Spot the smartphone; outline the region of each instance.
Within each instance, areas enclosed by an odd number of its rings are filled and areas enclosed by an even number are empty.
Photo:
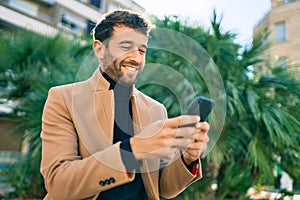
[[[187,114],[190,115],[198,115],[200,116],[200,120],[201,122],[206,121],[207,118],[213,108],[215,104],[215,101],[211,99],[202,96],[198,96],[191,105],[189,109]]]
[[[207,118],[213,108],[215,104],[215,101],[211,99],[202,96],[198,96],[192,103],[190,106],[189,111],[188,109],[187,115],[199,115],[200,117],[200,122],[202,122],[206,121]],[[185,127],[194,126],[193,124],[189,124],[187,125],[183,125],[179,127]]]

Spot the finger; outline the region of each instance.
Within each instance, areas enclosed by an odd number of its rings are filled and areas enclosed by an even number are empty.
[[[181,150],[186,150],[190,144],[191,145],[194,141],[194,140],[190,138],[175,138],[171,143],[171,147],[176,148],[183,149]]]
[[[184,151],[185,154],[190,156],[191,157],[199,157],[200,156],[202,152],[201,149],[186,149],[188,150]]]
[[[199,122],[199,126],[198,124],[197,129],[199,127],[201,130],[201,132],[208,132],[210,128],[210,124],[206,122]]]
[[[196,132],[201,132],[202,131],[201,128],[201,123],[199,122],[197,122],[194,126],[196,130]]]
[[[181,128],[177,128],[176,131],[177,129],[176,136],[174,137],[179,138],[187,138],[194,139],[194,134],[196,134],[197,130],[196,128],[192,127],[185,127]]]
[[[201,151],[201,152],[205,150],[206,150],[207,146],[207,142],[194,142],[192,143],[188,146],[186,150],[189,151]]]
[[[172,118],[167,121],[166,125],[172,127],[172,128],[176,128],[183,125],[194,124],[200,121],[200,117],[196,115],[184,115],[180,116],[177,117],[173,118]]]
[[[200,142],[198,141],[203,142],[208,142],[209,141],[209,137],[208,137],[207,133],[197,132],[194,134],[193,135],[194,140]]]
[[[185,158],[193,161],[197,160],[200,156],[202,152],[200,151],[194,150],[196,151],[187,151],[183,152],[183,154]]]

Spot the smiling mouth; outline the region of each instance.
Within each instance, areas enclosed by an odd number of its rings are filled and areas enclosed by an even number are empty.
[[[136,72],[140,70],[141,68],[141,67],[138,63],[134,62],[122,62],[121,65],[122,68],[124,68],[129,72]]]
[[[122,65],[122,67],[123,67],[129,71],[131,72],[135,72],[139,70],[135,67],[126,65]]]
[[[133,61],[124,61],[121,63],[121,67],[125,69],[127,72],[131,72],[132,73],[140,71],[141,67],[142,66],[138,63]]]

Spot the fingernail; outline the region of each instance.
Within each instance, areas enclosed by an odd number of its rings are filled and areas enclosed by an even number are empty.
[[[195,125],[196,128],[200,128],[201,126],[201,125],[198,121]]]

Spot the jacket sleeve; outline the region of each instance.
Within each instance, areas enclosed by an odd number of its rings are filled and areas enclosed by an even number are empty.
[[[69,108],[65,100],[56,88],[52,88],[49,92],[48,98],[45,104],[42,119],[42,130],[41,134],[42,144],[42,151],[41,172],[44,178],[46,188],[49,196],[53,199],[82,199],[95,196],[100,192],[134,180],[134,173],[127,173],[120,154],[120,142],[110,146],[87,157],[81,158],[79,151],[79,139],[74,126]],[[101,160],[111,160],[111,163],[102,163]]]
[[[163,169],[160,178],[160,185],[159,183],[160,189],[160,195],[165,198],[168,199],[176,197],[178,195],[186,189],[189,185],[198,180],[202,178],[202,173],[200,159],[198,161],[194,166],[196,170],[195,169],[195,173],[190,172],[183,162],[180,156],[176,156],[178,159],[173,162]]]
[[[159,181],[159,195],[167,199],[173,198],[175,197],[185,190],[189,185],[202,178],[202,174],[200,158],[194,165],[194,173],[191,172],[186,166],[182,160],[179,151],[177,153],[174,157],[178,159],[174,160],[171,164],[169,164],[161,170],[161,173]],[[166,161],[162,160],[161,163],[165,164],[170,162]],[[164,108],[165,118],[167,118],[167,112]]]

